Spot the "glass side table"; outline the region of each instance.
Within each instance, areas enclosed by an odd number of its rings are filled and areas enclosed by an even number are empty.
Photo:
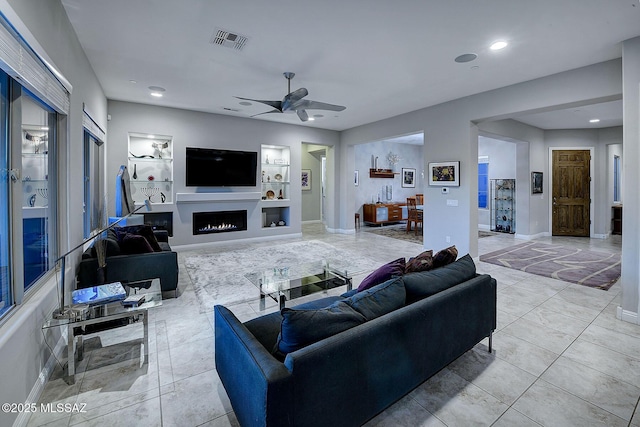
[[[159,278],[141,281],[131,282],[122,284],[126,291],[127,296],[145,294],[144,302],[136,306],[126,306],[120,301],[92,305],[80,304],[70,306],[71,315],[67,318],[49,318],[41,328],[46,329],[67,326],[67,349],[68,361],[67,384],[75,384],[75,356],[77,347],[79,361],[83,359],[83,334],[97,333],[117,327],[125,326],[142,320],[143,328],[144,364],[148,364],[148,310],[162,305],[162,293]]]

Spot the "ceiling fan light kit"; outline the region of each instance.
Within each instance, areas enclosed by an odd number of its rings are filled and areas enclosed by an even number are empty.
[[[292,72],[284,72],[283,75],[287,79],[288,87],[288,94],[280,101],[260,100],[248,98],[235,97],[244,101],[251,101],[261,103],[269,106],[273,108],[272,110],[257,114],[251,117],[263,114],[276,113],[295,112],[303,123],[310,120],[309,116],[306,110],[318,110],[341,111],[345,110],[346,106],[343,106],[304,99],[308,94],[307,88],[301,88],[291,92],[291,81],[296,74]]]

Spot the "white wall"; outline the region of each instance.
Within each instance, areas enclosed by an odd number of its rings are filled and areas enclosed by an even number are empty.
[[[620,281],[622,288],[622,300],[618,315],[628,321],[640,323],[640,220],[640,192],[636,189],[640,179],[640,115],[640,37],[623,42],[623,56],[624,60],[623,71],[623,121],[624,125],[623,136],[623,186],[624,196],[622,254],[622,273]]]
[[[185,245],[234,240],[241,238],[268,238],[283,234],[301,234],[301,186],[299,178],[301,172],[302,142],[330,146],[338,144],[338,133],[334,131],[221,115],[109,100],[108,109],[111,119],[108,126],[109,140],[107,159],[108,182],[115,182],[115,176],[120,165],[127,164],[128,136],[129,132],[169,135],[173,137],[174,193],[204,192],[236,192],[261,191],[260,186],[222,189],[185,187],[185,150],[186,146],[197,147],[247,150],[260,152],[261,143],[289,147],[291,158],[290,174],[292,178],[290,186],[290,224],[286,230],[262,228],[261,206],[259,202],[178,203],[155,206],[154,211],[173,212],[174,234],[171,245]],[[248,230],[239,232],[198,235],[192,235],[192,213],[207,210],[231,210],[248,209]],[[328,227],[336,220],[328,211],[327,218]],[[313,181],[319,183],[320,176],[313,175]],[[334,160],[328,150],[328,163]],[[109,208],[112,213],[115,205],[111,201]],[[328,178],[332,182],[336,178],[329,173]],[[331,190],[328,197],[333,197]]]
[[[301,165],[302,169],[307,169],[311,171],[311,190],[301,191],[302,217],[302,221],[320,221],[322,218],[321,210],[322,188],[322,156],[326,156],[326,147],[304,143],[302,146],[301,155]]]
[[[67,121],[69,136],[68,141],[60,141],[61,159],[60,175],[61,193],[60,215],[58,227],[63,251],[82,242],[82,221],[83,187],[82,168],[77,166],[82,164],[83,103],[87,105],[97,123],[106,128],[106,98],[60,3],[56,1],[20,0],[0,0],[0,8],[29,44],[38,49],[40,54],[56,67],[73,86],[69,115]],[[27,402],[29,395],[36,399],[45,379],[39,377],[42,371],[46,368],[50,353],[44,342],[41,328],[45,319],[57,304],[55,280],[49,275],[47,282],[30,294],[19,308],[0,327],[0,375],[2,386],[0,390],[0,402]],[[0,413],[0,425],[12,425],[18,414]],[[60,332],[56,334],[47,334],[47,343],[53,347]],[[69,274],[73,275],[75,258],[68,265]],[[67,224],[78,224],[72,228]]]
[[[424,194],[429,202],[425,207],[425,216],[432,219],[424,226],[424,240],[435,250],[449,245],[445,237],[449,236],[462,254],[469,252],[473,256],[477,256],[477,152],[478,123],[507,118],[520,113],[531,112],[574,105],[581,105],[619,98],[621,93],[621,60],[614,60],[478,94],[344,131],[341,135],[341,151],[348,158],[350,147],[367,141],[380,140],[391,136],[424,131],[425,142],[423,162],[461,160],[461,187],[451,187],[449,195],[442,195],[438,187],[424,187]],[[340,195],[340,203],[347,207],[355,192],[347,186],[345,193]],[[344,208],[340,213],[341,225],[346,228],[351,215]],[[347,183],[348,165],[341,163],[341,173]],[[526,181],[530,171],[518,168],[518,172]],[[448,206],[447,200],[457,201],[458,206]],[[526,229],[524,233],[531,234],[532,230]],[[529,212],[528,205],[523,211]],[[521,210],[519,203],[516,209]]]
[[[358,145],[354,148],[355,154],[354,170],[359,170],[359,186],[354,188],[354,198],[351,204],[353,211],[361,214],[361,221],[363,217],[363,204],[377,202],[379,197],[382,202],[387,202],[386,195],[386,186],[392,185],[392,196],[391,201],[405,203],[407,198],[422,192],[424,169],[422,159],[422,146],[418,145],[383,141],[377,141]],[[370,178],[369,173],[372,163],[372,157],[378,157],[378,168],[383,169],[391,168],[386,158],[391,151],[399,156],[400,160],[393,169],[398,174],[391,178]],[[416,169],[416,187],[402,188],[402,168],[411,168]]]
[[[478,143],[478,156],[486,157],[489,163],[488,170],[489,188],[491,185],[491,180],[496,179],[516,179],[516,143],[489,137],[480,136]],[[479,228],[488,230],[490,227],[490,209],[491,203],[490,198],[491,192],[490,187],[487,202],[488,205],[486,209],[478,208],[478,222]],[[518,189],[521,184],[517,182],[516,189]]]

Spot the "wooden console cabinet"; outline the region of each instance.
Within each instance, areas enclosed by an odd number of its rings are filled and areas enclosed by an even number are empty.
[[[406,203],[379,203],[377,204],[365,204],[363,207],[364,222],[368,224],[382,224],[402,221],[407,219]]]

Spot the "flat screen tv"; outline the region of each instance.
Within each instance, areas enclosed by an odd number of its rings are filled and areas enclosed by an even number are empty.
[[[186,186],[206,186],[215,187],[238,186],[256,186],[257,170],[257,152],[252,152],[229,150],[186,147]]]

